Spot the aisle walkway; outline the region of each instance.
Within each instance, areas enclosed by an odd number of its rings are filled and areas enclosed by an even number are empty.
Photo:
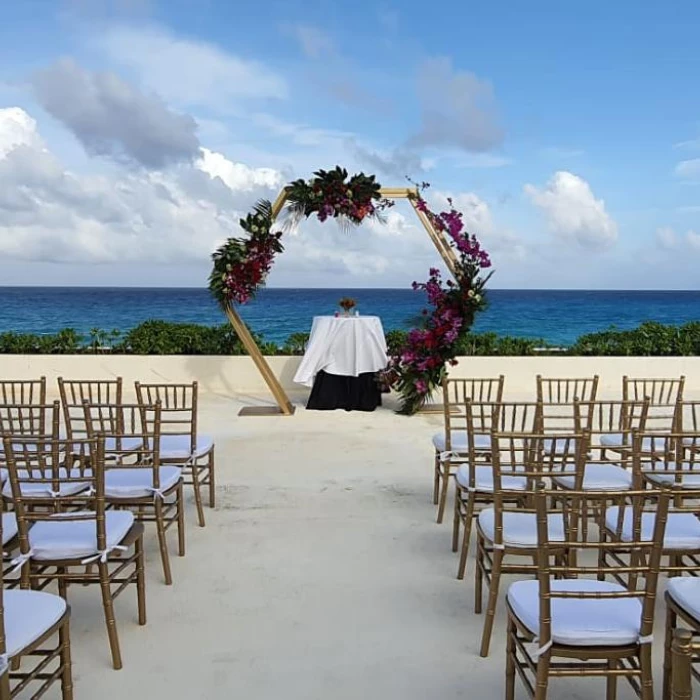
[[[357,700],[361,698],[395,700],[503,697],[503,620],[498,619],[490,659],[477,658],[481,620],[472,614],[472,583],[455,580],[456,560],[450,551],[449,525],[436,526],[430,498],[430,436],[440,424],[439,416],[403,418],[384,410],[371,414],[299,413],[292,419],[235,418],[236,406],[226,399],[204,397],[201,422],[216,435],[219,470],[219,509],[208,513],[208,528],[189,527],[188,557],[173,560],[174,587],[168,589],[161,582],[154,536],[149,538],[148,626],[140,629],[133,621],[136,609],[125,595],[118,610],[125,665],[123,672],[111,671],[98,598],[86,590],[75,590],[72,595],[76,700],[139,700],[158,696],[172,700],[279,700]],[[551,693],[551,700],[570,697],[595,700],[602,696],[602,685],[594,681],[577,685],[582,693],[572,695],[568,684]],[[632,696],[621,688],[620,700]]]

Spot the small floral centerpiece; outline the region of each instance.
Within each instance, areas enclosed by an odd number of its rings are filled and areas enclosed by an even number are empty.
[[[344,311],[345,315],[349,315],[352,309],[356,307],[356,301],[349,297],[344,297],[339,300],[339,305]]]
[[[287,187],[287,207],[292,225],[314,214],[322,222],[330,218],[336,218],[342,223],[358,225],[366,218],[380,218],[383,210],[393,205],[392,201],[382,197],[380,192],[381,186],[376,180],[374,175],[368,176],[363,173],[356,174],[349,178],[347,169],[337,166],[330,171],[320,170],[314,173],[314,177],[307,181],[299,178]]]

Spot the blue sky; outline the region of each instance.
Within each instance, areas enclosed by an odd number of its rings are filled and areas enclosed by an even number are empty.
[[[495,261],[497,287],[696,288],[700,254],[700,53],[697,49],[700,6],[690,2],[586,2],[383,2],[168,0],[24,0],[4,8],[0,32],[0,188],[0,273],[4,283],[201,285],[207,277],[207,255],[225,236],[236,235],[236,221],[258,197],[274,197],[282,183],[336,163],[375,174],[387,186],[402,185],[406,174],[430,182],[434,204],[452,194]],[[396,207],[387,227],[365,226],[351,235],[310,222],[289,241],[269,281],[274,286],[403,286],[424,275],[436,255],[406,208]]]

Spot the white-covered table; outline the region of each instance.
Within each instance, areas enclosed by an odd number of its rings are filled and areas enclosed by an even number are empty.
[[[305,354],[294,378],[294,382],[313,388],[306,408],[319,410],[341,408],[348,410],[372,410],[381,404],[381,392],[374,374],[386,368],[388,361],[385,337],[381,321],[377,316],[354,316],[344,317],[320,316],[314,318],[310,337]]]

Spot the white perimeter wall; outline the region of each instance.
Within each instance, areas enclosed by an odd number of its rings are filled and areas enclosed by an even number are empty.
[[[186,382],[198,380],[201,391],[227,395],[239,393],[267,394],[266,386],[249,357],[197,356],[41,355],[0,355],[0,379],[27,379],[45,375],[51,388],[55,387],[57,377],[90,379],[122,376],[128,385],[136,381]],[[600,375],[599,395],[611,397],[619,395],[622,376],[670,377],[686,375],[686,398],[700,398],[700,357],[464,357],[449,371],[453,377],[486,377],[504,374],[506,378],[506,394],[513,397],[529,396],[534,391],[535,375],[569,377]],[[274,356],[266,358],[287,391],[305,389],[292,382],[300,361],[299,357]]]

